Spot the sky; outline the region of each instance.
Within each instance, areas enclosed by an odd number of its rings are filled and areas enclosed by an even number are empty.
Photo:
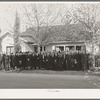
[[[14,26],[15,17],[16,13],[15,15],[16,11],[17,11],[20,17],[21,29],[20,31],[23,32],[21,31],[25,31],[26,27],[25,21],[27,20],[27,19],[24,13],[25,13],[24,9],[22,5],[23,3],[15,3],[17,2],[13,3],[9,2],[10,3],[3,2],[5,3],[1,2],[0,3],[0,24],[1,34],[0,35],[5,34],[5,32],[11,31],[12,30]],[[24,4],[28,4],[29,3],[24,3]],[[68,3],[67,6],[70,6]],[[54,9],[54,10],[58,10],[56,9],[58,8]],[[45,5],[44,3],[43,6]],[[38,8],[39,10],[39,7]]]
[[[25,15],[25,10],[22,5],[23,3],[27,5],[29,4],[26,2],[27,3],[23,2],[19,2],[21,3],[15,2],[7,2],[9,3],[5,2],[0,2],[0,24],[1,34],[0,35],[5,34],[7,32],[11,31],[13,29],[15,20],[16,11],[17,11],[20,17],[21,28],[20,29],[21,32],[25,31],[26,27],[27,27],[26,22],[27,19]],[[62,11],[66,11],[66,9],[70,9],[72,4],[74,3],[72,1],[71,3],[58,3],[62,5],[63,4],[63,5],[65,9],[62,9]],[[58,11],[57,11],[59,8],[59,6],[57,6],[52,10],[52,14],[55,16]],[[38,5],[38,10],[42,11],[40,10],[42,9],[39,9],[44,7],[46,3],[42,3],[41,5]],[[56,3],[55,4],[53,3],[51,4],[55,5]],[[58,21],[57,24],[59,21],[58,19]],[[33,22],[35,23],[34,20]]]
[[[11,5],[13,4],[1,3],[0,4],[0,25],[1,33],[4,34],[5,32],[10,30],[10,28],[12,28],[14,21],[14,19],[15,15],[14,17],[15,7],[14,8],[15,4]]]
[[[18,13],[22,12],[19,10],[22,9],[21,4],[11,3],[0,3],[0,26],[2,34],[3,34],[8,31],[12,30],[14,26],[15,17],[16,13],[15,15],[17,9]]]

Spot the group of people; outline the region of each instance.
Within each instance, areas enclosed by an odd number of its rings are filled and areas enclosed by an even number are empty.
[[[14,69],[22,70],[26,70],[24,69],[29,70],[37,69],[52,70],[58,71],[67,70],[77,70],[75,71],[88,70],[89,68],[89,64],[88,60],[89,54],[86,53],[81,51],[70,51],[68,52],[42,52],[38,53],[30,52],[16,52],[15,54],[11,53],[10,55],[3,54],[2,59],[0,63],[2,63],[4,69],[7,70],[11,70],[9,69],[16,70]]]

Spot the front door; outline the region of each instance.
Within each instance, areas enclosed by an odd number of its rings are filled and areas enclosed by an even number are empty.
[[[14,47],[12,46],[7,46],[6,49],[6,54],[11,55],[9,54],[13,53],[14,49]]]
[[[34,50],[35,53],[38,52],[38,47],[36,46],[35,45]]]

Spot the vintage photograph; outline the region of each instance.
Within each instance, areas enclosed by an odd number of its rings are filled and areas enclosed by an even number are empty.
[[[55,88],[63,89],[100,89],[100,3],[98,2],[59,2],[0,2],[0,89],[57,89]],[[48,90],[48,92],[59,92],[59,90]]]

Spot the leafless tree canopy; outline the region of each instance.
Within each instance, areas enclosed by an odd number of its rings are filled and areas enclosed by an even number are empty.
[[[70,23],[71,19],[69,17],[67,13],[67,8],[65,11],[64,9],[64,5],[62,4],[26,4],[28,5],[23,4],[24,9],[25,11],[25,15],[26,15],[28,20],[27,24],[31,26],[33,29],[35,33],[35,37],[37,38],[37,44],[38,42],[41,46],[42,41],[47,38],[48,34],[49,36],[51,26],[61,24],[66,24]],[[41,32],[39,31],[41,27],[45,27],[45,31],[44,34],[41,35]]]

